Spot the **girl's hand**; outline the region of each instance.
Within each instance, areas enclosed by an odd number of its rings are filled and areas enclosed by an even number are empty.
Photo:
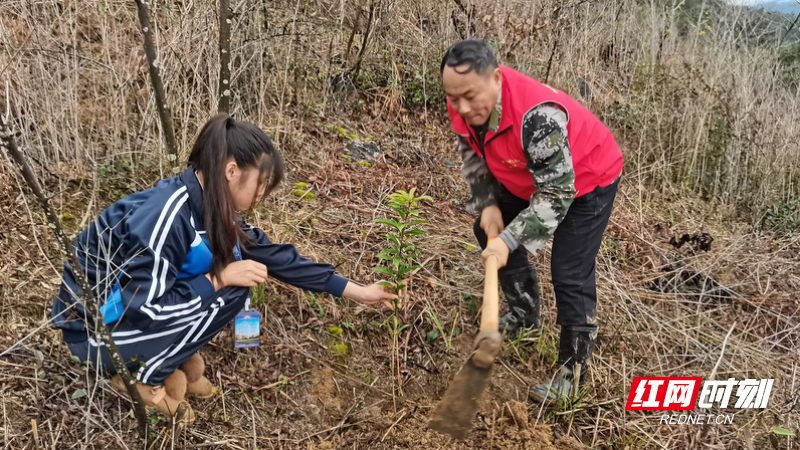
[[[361,286],[349,281],[342,295],[366,305],[376,307],[379,305],[385,309],[393,309],[391,301],[397,299],[398,296],[388,291],[386,287],[378,284],[374,284],[367,286]]]
[[[220,274],[219,279],[215,280],[208,273],[206,276],[214,285],[216,292],[229,286],[246,287],[254,287],[266,282],[268,277],[268,272],[266,266],[253,260],[243,260],[230,263],[224,268]]]

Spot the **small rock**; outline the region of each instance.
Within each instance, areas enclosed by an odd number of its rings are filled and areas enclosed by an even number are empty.
[[[443,163],[449,167],[456,167],[456,165],[452,160],[445,158],[443,159]]]
[[[382,412],[380,406],[376,405],[367,408],[359,411],[352,416],[358,422],[371,419],[380,416]]]
[[[580,93],[581,97],[585,99],[589,99],[593,98],[592,92],[587,82],[581,78],[578,78],[576,82]]]
[[[354,140],[349,142],[346,150],[352,158],[352,160],[359,161],[373,162],[383,152],[376,143],[368,143],[358,140]]]

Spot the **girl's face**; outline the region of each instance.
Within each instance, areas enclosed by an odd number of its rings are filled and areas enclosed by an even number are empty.
[[[266,188],[266,183],[260,183],[260,172],[258,167],[251,167],[243,170],[238,166],[232,157],[226,163],[225,173],[231,197],[237,211],[243,212],[255,205],[259,199],[263,198]]]

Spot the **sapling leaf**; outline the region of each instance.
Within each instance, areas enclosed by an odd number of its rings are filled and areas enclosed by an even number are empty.
[[[389,259],[392,257],[389,255],[395,255],[399,253],[396,249],[397,248],[389,248],[391,249],[386,249],[381,251],[377,256],[377,258],[382,259]]]
[[[73,400],[85,397],[87,396],[86,390],[80,389],[75,391],[74,391],[71,397]]]
[[[393,218],[389,219],[385,219],[381,218],[379,219],[375,219],[374,223],[384,224],[397,228],[401,225],[399,221],[398,220]]]
[[[791,431],[787,429],[780,427],[773,427],[771,431],[775,434],[777,435],[791,437],[795,436],[795,434]]]
[[[411,271],[422,267],[418,265],[412,265],[414,266],[405,267],[399,270],[397,275],[402,277],[402,276]]]
[[[428,342],[431,342],[437,339],[439,335],[437,329],[436,331],[435,329],[428,332],[426,338]]]

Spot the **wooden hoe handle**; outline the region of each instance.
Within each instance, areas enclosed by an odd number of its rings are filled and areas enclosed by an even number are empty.
[[[498,331],[499,311],[498,276],[498,261],[495,256],[490,256],[485,263],[485,277],[484,294],[482,310],[480,331]],[[491,227],[488,235],[490,239],[498,239],[499,231],[493,227]]]
[[[482,310],[480,331],[498,331],[499,311],[498,276],[498,262],[495,256],[490,256],[487,260],[485,266],[485,279],[484,294]]]

